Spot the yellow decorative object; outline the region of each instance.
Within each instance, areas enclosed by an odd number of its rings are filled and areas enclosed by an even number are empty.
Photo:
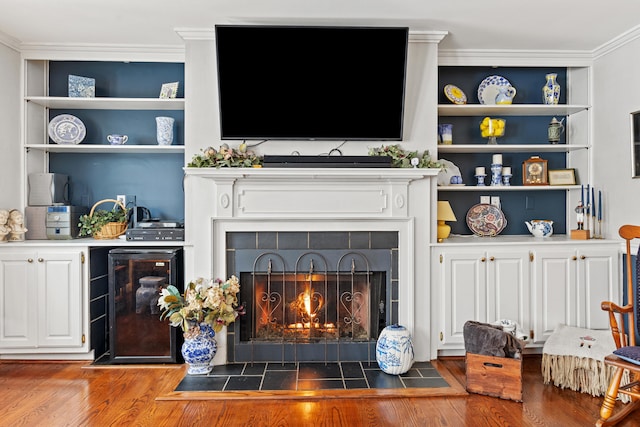
[[[444,239],[448,238],[450,234],[451,228],[445,221],[457,221],[457,220],[449,202],[450,201],[438,201],[437,210],[437,238],[438,242],[442,242]]]
[[[504,135],[505,131],[506,124],[506,120],[502,119],[493,118],[485,117],[480,124],[481,136],[489,139],[488,144],[496,144],[496,138]]]

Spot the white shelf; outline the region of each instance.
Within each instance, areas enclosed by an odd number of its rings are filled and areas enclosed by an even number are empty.
[[[557,144],[513,144],[503,145],[499,144],[455,144],[447,145],[441,144],[437,146],[439,153],[497,153],[520,152],[568,152],[578,150],[588,149],[589,147],[585,145]]]
[[[474,185],[454,186],[451,185],[447,186],[437,186],[438,191],[480,191],[484,192],[493,191],[553,191],[566,190],[581,189],[581,185],[535,185],[521,186],[517,185],[503,186],[493,186],[489,185],[481,186]],[[490,180],[490,175],[485,178]]]
[[[170,99],[150,98],[103,98],[99,97],[95,98],[80,98],[58,97],[34,96],[26,96],[25,100],[50,109],[90,109],[113,110],[184,110],[185,102],[183,98]]]
[[[461,105],[449,104],[438,104],[438,116],[490,116],[494,115],[507,116],[564,116],[574,114],[591,108],[586,105],[560,105],[526,104],[497,105],[469,104]]]
[[[116,146],[103,144],[28,144],[24,147],[28,149],[40,150],[45,152],[62,153],[107,153],[111,154],[120,153],[134,154],[139,153],[184,153],[184,145],[118,145]]]

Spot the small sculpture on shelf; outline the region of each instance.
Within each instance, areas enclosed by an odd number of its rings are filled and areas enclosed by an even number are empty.
[[[23,215],[20,211],[16,209],[12,209],[9,213],[9,217],[7,223],[10,228],[9,241],[25,241],[25,234],[28,230],[24,226],[24,219]]]
[[[590,230],[586,229],[584,223],[585,217],[585,213],[586,207],[581,200],[575,210],[577,222],[577,229],[571,230],[571,239],[582,240],[586,240],[590,239]]]
[[[0,209],[0,243],[5,242],[7,242],[7,237],[10,233],[11,232],[11,228],[7,223],[7,222],[9,218],[9,211],[5,209]]]
[[[577,220],[577,229],[580,230],[584,230],[584,207],[581,201],[578,205],[575,209]]]

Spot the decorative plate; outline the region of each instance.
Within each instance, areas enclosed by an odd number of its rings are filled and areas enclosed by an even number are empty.
[[[496,206],[489,204],[476,204],[467,212],[466,219],[467,225],[473,233],[479,236],[495,236],[504,230],[507,224],[506,218],[501,210]]]
[[[58,144],[78,144],[83,141],[86,135],[86,128],[82,121],[78,118],[72,115],[66,114],[55,116],[50,122],[48,128],[48,134],[53,141]]]
[[[444,93],[448,100],[455,104],[461,105],[467,103],[467,97],[465,93],[461,89],[456,86],[451,84],[447,84],[444,88]]]
[[[505,78],[501,76],[497,75],[491,75],[493,76],[486,77],[481,83],[478,88],[477,94],[479,102],[486,105],[496,105],[495,99],[499,93],[499,88],[502,86],[511,86],[510,82]]]

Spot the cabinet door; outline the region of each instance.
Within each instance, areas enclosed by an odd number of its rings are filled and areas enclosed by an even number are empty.
[[[33,348],[37,346],[38,292],[36,282],[35,253],[18,249],[0,253],[0,348]]]
[[[487,266],[487,322],[491,323],[503,319],[514,320],[528,335],[530,327],[529,316],[530,297],[529,293],[530,275],[530,269],[529,250],[511,249],[492,250],[488,251]]]
[[[575,250],[566,248],[559,249],[538,249],[534,255],[534,267],[532,286],[533,305],[531,308],[534,333],[533,343],[544,343],[559,323],[575,326],[577,322],[577,297],[576,284],[577,258]]]
[[[600,307],[602,301],[620,302],[618,289],[619,283],[619,270],[620,266],[617,247],[598,247],[578,251],[578,284],[577,288],[578,296],[578,326],[593,329],[609,329],[609,321],[608,316]]]
[[[38,270],[38,298],[40,306],[38,328],[38,341],[40,346],[47,347],[67,347],[82,346],[82,273],[81,264],[82,250],[52,251],[38,252],[37,266]]]
[[[442,251],[440,256],[441,282],[441,295],[443,299],[440,312],[441,338],[440,347],[464,348],[463,325],[467,320],[486,321],[486,255],[484,251],[471,251],[467,252],[456,249],[451,251]]]

